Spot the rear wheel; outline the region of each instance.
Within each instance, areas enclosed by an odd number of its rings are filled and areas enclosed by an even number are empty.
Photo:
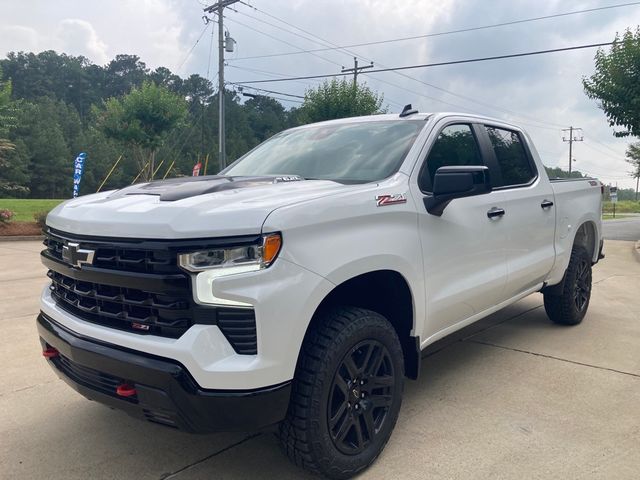
[[[582,321],[587,311],[590,300],[592,285],[591,257],[585,248],[581,246],[574,246],[571,255],[570,261],[566,271],[563,288],[560,295],[553,295],[549,293],[544,295],[544,304],[547,315],[555,323],[567,325],[576,325]]]
[[[395,329],[385,318],[375,312],[353,307],[344,307],[328,312],[310,331],[305,341],[295,376],[290,407],[287,417],[280,426],[279,437],[284,450],[292,461],[303,468],[336,479],[346,479],[367,467],[375,460],[386,444],[395,425],[401,404],[404,372],[402,351]]]

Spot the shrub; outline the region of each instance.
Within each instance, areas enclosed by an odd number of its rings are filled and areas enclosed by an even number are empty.
[[[46,225],[46,219],[49,212],[50,211],[41,211],[33,214],[33,217],[36,222],[40,228],[45,229]]]
[[[8,223],[12,220],[15,215],[16,214],[12,211],[7,209],[4,209],[0,210],[0,223]]]

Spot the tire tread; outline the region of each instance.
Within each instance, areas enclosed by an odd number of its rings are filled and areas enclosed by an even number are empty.
[[[548,317],[555,323],[565,325],[576,325],[580,323],[584,317],[586,310],[581,314],[577,312],[573,304],[573,281],[565,281],[561,295],[544,294],[544,306]],[[565,273],[565,279],[573,279],[576,273],[577,266],[582,257],[591,258],[584,247],[575,245],[572,250],[569,264]]]
[[[365,322],[367,326],[375,325],[386,329],[395,336],[397,345],[396,354],[402,355],[402,351],[393,326],[382,316],[374,312],[356,307],[338,307],[326,313],[323,320],[311,326],[303,345],[295,376],[288,415],[279,426],[278,435],[283,451],[294,464],[312,473],[339,479],[349,478],[370,464],[364,465],[356,471],[339,469],[335,464],[331,466],[329,471],[323,466],[332,463],[319,461],[313,452],[318,451],[313,444],[318,441],[309,430],[307,421],[312,407],[314,386],[319,388],[317,372],[326,371],[332,353],[337,351],[339,347],[336,338],[348,336],[350,332],[362,327]],[[402,379],[404,371],[398,373]]]

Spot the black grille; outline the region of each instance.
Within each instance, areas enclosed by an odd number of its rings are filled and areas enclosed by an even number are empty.
[[[131,402],[137,402],[137,397],[121,397],[116,394],[116,389],[118,385],[125,383],[124,379],[120,379],[113,376],[79,364],[62,355],[52,359],[55,367],[75,382],[105,394],[118,398],[127,400]]]
[[[177,263],[177,257],[169,249],[163,248],[156,249],[145,247],[143,242],[119,245],[107,244],[97,241],[90,241],[82,240],[82,247],[94,250],[95,252],[93,263],[93,267],[122,271],[146,273],[181,273]],[[62,260],[62,251],[66,238],[49,231],[46,236],[44,242],[50,255],[58,260]]]
[[[192,324],[192,312],[188,301],[180,298],[146,292],[140,290],[80,281],[50,270],[47,275],[52,279],[51,292],[60,307],[81,318],[112,327],[137,330],[142,333],[149,333],[176,338],[183,334]]]
[[[75,237],[56,231],[47,231],[44,243],[46,247],[42,254],[50,269],[48,275],[52,281],[50,288],[52,296],[58,306],[75,316],[87,321],[140,334],[150,334],[173,338],[178,338],[194,324],[217,324],[237,353],[257,355],[257,339],[254,309],[205,306],[194,303],[189,276],[176,265],[179,251],[191,251],[211,245],[200,241],[168,242],[164,241],[136,240],[127,241],[103,238]],[[82,249],[89,249],[95,251],[93,263],[80,269],[71,269],[63,260],[62,253],[64,245],[70,243],[78,243]],[[256,242],[252,238],[229,239],[230,244]],[[171,280],[170,287],[166,287],[162,279]]]

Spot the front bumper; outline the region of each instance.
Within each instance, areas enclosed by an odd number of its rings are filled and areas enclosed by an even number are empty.
[[[183,365],[175,361],[97,341],[72,332],[41,312],[37,319],[38,332],[44,349],[52,347],[60,353],[48,360],[57,375],[85,397],[124,411],[139,418],[191,432],[204,433],[222,431],[254,431],[276,423],[283,419],[288,407],[291,388],[290,382],[253,390],[214,390],[201,388]],[[126,397],[116,394],[116,388],[124,383],[135,388],[135,395]]]

